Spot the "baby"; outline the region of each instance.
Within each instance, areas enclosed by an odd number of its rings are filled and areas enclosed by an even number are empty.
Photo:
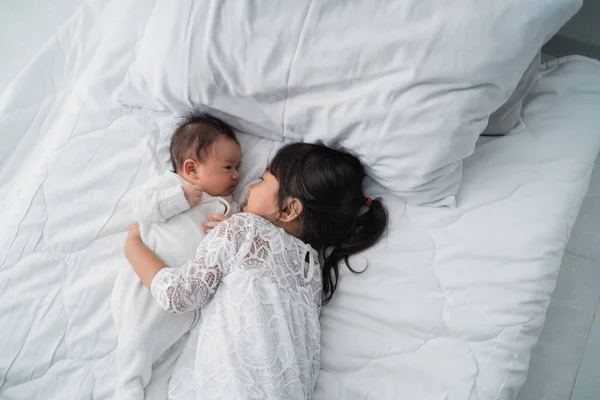
[[[231,215],[239,210],[239,206],[233,202],[231,196],[238,183],[238,168],[241,156],[240,146],[231,127],[222,121],[203,112],[194,112],[186,115],[176,129],[171,139],[170,153],[173,170],[148,182],[140,191],[133,201],[133,212],[140,224],[141,239],[151,249],[170,267],[180,267],[194,257],[198,244],[205,235],[202,225],[208,218],[208,213]],[[166,390],[173,366],[182,348],[186,336],[197,320],[197,313],[173,314],[164,311],[152,297],[149,290],[144,287],[132,268],[128,267],[119,272],[112,295],[112,309],[118,332],[117,358],[118,378],[115,400],[167,398]],[[154,368],[154,379],[150,380]]]

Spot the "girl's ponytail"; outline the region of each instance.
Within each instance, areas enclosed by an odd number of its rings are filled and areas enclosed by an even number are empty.
[[[324,296],[323,301],[324,305],[330,301],[337,287],[339,276],[339,265],[343,260],[350,271],[357,273],[361,273],[365,270],[360,271],[354,270],[349,263],[349,258],[373,246],[384,234],[387,228],[388,214],[386,209],[381,199],[366,199],[370,204],[363,212],[359,212],[356,222],[356,226],[354,230],[336,246],[327,250],[324,260],[324,264],[322,268],[323,274],[323,290]]]
[[[268,170],[277,180],[279,184],[278,202],[281,208],[287,198],[296,198],[302,203],[303,208],[299,218],[301,225],[301,239],[323,253],[324,263],[322,267],[323,289],[323,304],[330,301],[337,287],[339,275],[339,265],[343,260],[351,271],[356,272],[349,264],[349,257],[367,249],[376,243],[384,234],[387,226],[388,214],[381,199],[369,199],[363,194],[362,185],[365,175],[364,167],[358,159],[350,154],[320,145],[303,143],[294,143],[281,148],[269,165]]]

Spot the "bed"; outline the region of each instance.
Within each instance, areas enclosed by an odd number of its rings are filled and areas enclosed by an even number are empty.
[[[525,381],[531,350],[540,334],[565,247],[587,187],[600,142],[600,63],[578,56],[554,60],[543,65],[523,106],[521,123],[506,137],[480,137],[473,155],[464,160],[462,181],[455,208],[411,206],[369,178],[365,192],[383,197],[390,211],[390,226],[386,239],[352,262],[369,267],[362,275],[343,274],[338,294],[322,311],[322,367],[314,399],[514,399]],[[0,98],[0,128],[3,140],[0,155],[0,398],[4,400],[41,399],[110,399],[114,389],[116,332],[110,308],[110,294],[119,268],[127,268],[123,247],[127,227],[133,222],[130,211],[132,188],[168,168],[168,136],[176,118],[170,113],[125,106],[116,97],[153,7],[152,1],[88,1],[64,24]],[[236,196],[241,199],[252,179],[260,174],[281,142],[241,133],[243,153],[242,181]]]

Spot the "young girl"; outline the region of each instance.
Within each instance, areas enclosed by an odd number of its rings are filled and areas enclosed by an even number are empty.
[[[132,227],[125,246],[126,256],[137,274],[163,308],[171,312],[180,313],[202,308],[201,319],[191,336],[173,374],[169,391],[170,399],[311,399],[318,374],[320,361],[320,306],[331,299],[337,287],[340,264],[343,260],[350,269],[347,258],[370,247],[380,239],[387,227],[387,212],[381,201],[365,197],[362,191],[364,168],[355,156],[318,145],[297,143],[281,148],[258,184],[251,186],[243,211],[218,225],[200,244],[195,258],[179,269],[169,268],[141,242],[138,227]],[[325,257],[319,268],[318,251]]]

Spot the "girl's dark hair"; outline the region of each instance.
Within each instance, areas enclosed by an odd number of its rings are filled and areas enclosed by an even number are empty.
[[[194,110],[182,115],[171,139],[170,148],[170,156],[173,169],[176,172],[180,170],[185,160],[189,158],[193,158],[202,163],[219,135],[223,135],[239,144],[234,132],[232,128],[225,122],[201,110]]]
[[[271,162],[267,170],[279,181],[279,208],[283,207],[284,201],[288,198],[297,198],[304,206],[299,218],[302,231],[301,239],[323,253],[324,261],[322,268],[324,304],[330,301],[337,287],[339,276],[339,263],[343,260],[352,272],[359,273],[350,267],[348,258],[374,245],[386,232],[388,217],[387,211],[381,199],[373,199],[368,207],[367,199],[362,190],[362,183],[365,176],[364,168],[360,161],[353,155],[317,144],[295,143],[283,147]]]

